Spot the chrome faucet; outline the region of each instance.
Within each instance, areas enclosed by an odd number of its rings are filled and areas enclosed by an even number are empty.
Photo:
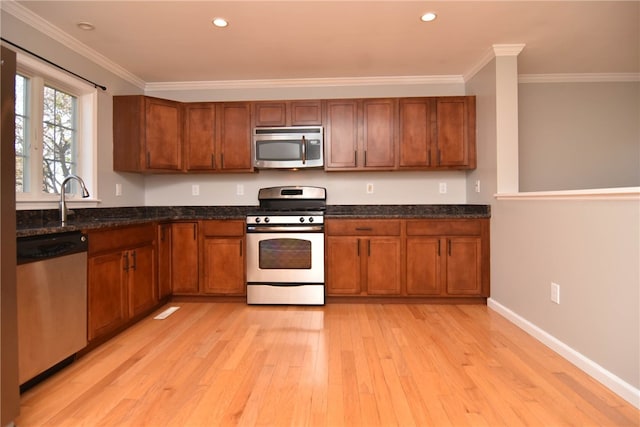
[[[61,184],[60,197],[60,204],[59,202],[60,211],[61,225],[65,226],[67,219],[67,214],[69,213],[67,209],[65,195],[66,194],[65,189],[67,182],[74,179],[78,181],[81,187],[82,193],[82,197],[85,198],[89,197],[90,195],[87,189],[83,180],[79,176],[71,174],[64,178]]]

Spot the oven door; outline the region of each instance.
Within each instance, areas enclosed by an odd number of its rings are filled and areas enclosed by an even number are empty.
[[[246,234],[247,246],[247,283],[286,284],[296,285],[308,283],[324,284],[324,232],[250,232]]]

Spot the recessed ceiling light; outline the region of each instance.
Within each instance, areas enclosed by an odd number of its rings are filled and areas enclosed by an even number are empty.
[[[92,24],[88,22],[79,22],[78,24],[77,22],[77,27],[83,30],[87,31],[91,31],[95,29],[95,26]]]
[[[226,19],[219,17],[217,17],[212,20],[213,25],[214,25],[221,28],[228,26],[228,22]]]
[[[432,12],[429,12],[422,15],[420,19],[424,22],[429,22],[435,20],[437,16],[436,14]]]

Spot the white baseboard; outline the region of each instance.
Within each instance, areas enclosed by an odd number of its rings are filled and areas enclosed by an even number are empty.
[[[529,321],[519,315],[491,298],[487,299],[487,306],[501,315],[563,357],[583,371],[598,381],[625,400],[640,410],[640,389],[634,387],[601,366],[575,350]]]

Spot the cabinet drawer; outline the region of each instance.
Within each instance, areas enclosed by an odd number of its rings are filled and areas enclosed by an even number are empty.
[[[328,220],[326,223],[326,235],[345,235],[366,236],[370,235],[381,236],[387,235],[392,236],[400,236],[400,220],[366,220],[356,219],[354,220]]]
[[[411,220],[407,221],[407,236],[431,235],[435,236],[450,235],[480,235],[482,231],[482,220],[478,219],[449,219],[445,220]]]
[[[89,238],[89,254],[110,251],[125,248],[129,248],[141,245],[145,243],[153,242],[155,238],[155,229],[154,224],[149,223],[144,225],[134,226],[127,226],[115,229],[90,231],[88,234]]]
[[[202,222],[202,231],[205,236],[244,236],[245,222],[240,220],[209,220]]]

